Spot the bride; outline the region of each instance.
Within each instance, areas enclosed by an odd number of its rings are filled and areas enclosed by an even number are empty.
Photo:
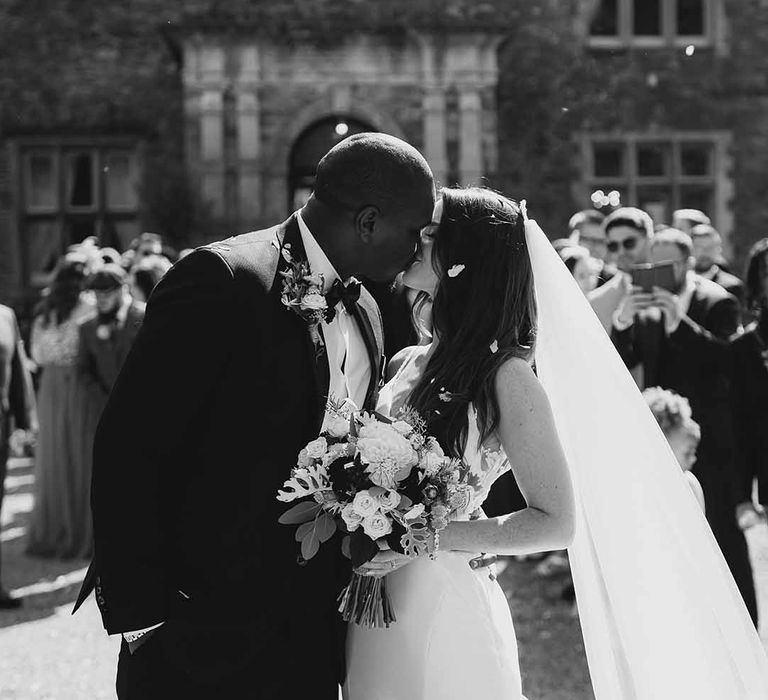
[[[514,629],[505,596],[487,569],[469,566],[478,553],[515,554],[564,548],[568,546],[595,700],[749,700],[768,697],[768,662],[748,614],[715,541],[656,422],[593,312],[539,227],[517,203],[487,189],[443,189],[430,226],[422,232],[421,257],[405,272],[405,284],[432,298],[433,343],[404,350],[392,362],[395,372],[381,392],[378,411],[391,415],[407,403],[420,411],[449,454],[464,458],[482,486],[478,499],[456,515],[436,540],[437,556],[412,560],[393,552],[382,552],[360,572],[385,576],[397,619],[389,629],[370,629],[349,625],[345,700],[519,700],[522,696]],[[528,504],[524,510],[498,518],[470,519],[496,478],[510,467]]]
[[[449,455],[463,458],[482,482],[481,496],[440,532],[435,559],[421,558],[387,575],[387,585],[398,621],[387,630],[349,626],[346,696],[351,700],[464,700],[474,698],[522,698],[514,629],[504,593],[487,568],[470,569],[469,561],[480,552],[509,555],[561,549],[570,543],[574,527],[574,498],[568,469],[545,392],[531,368],[535,342],[536,310],[532,273],[525,244],[524,220],[518,204],[490,191],[481,189],[443,190],[430,226],[422,231],[421,255],[404,274],[404,284],[432,298],[433,341],[430,345],[407,348],[392,360],[399,368],[381,393],[377,410],[391,416],[407,403],[427,418],[430,433],[437,437]],[[500,518],[469,520],[469,513],[480,506],[493,481],[511,466],[528,508]]]

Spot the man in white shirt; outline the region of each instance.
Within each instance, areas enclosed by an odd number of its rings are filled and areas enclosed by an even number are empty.
[[[281,698],[300,697],[335,700],[344,674],[344,628],[335,599],[351,573],[337,546],[325,546],[310,562],[298,562],[294,530],[277,522],[285,507],[275,498],[302,448],[320,431],[329,394],[373,409],[383,365],[383,336],[376,302],[352,277],[389,281],[415,256],[421,228],[431,221],[435,193],[431,173],[425,159],[404,141],[381,134],[357,134],[339,143],[318,164],[315,193],[303,208],[277,227],[236,236],[191,253],[170,270],[151,295],[143,324],[107,404],[95,439],[93,489],[95,555],[79,597],[78,606],[93,588],[107,632],[123,635],[116,686],[120,700]],[[283,299],[290,294],[283,277],[298,260],[307,263],[313,276],[322,275],[328,313],[317,329]],[[306,650],[297,671],[296,650]]]

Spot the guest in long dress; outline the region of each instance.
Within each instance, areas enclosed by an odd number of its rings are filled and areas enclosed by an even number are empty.
[[[765,510],[768,505],[768,238],[764,238],[754,245],[748,257],[746,281],[746,304],[756,320],[732,343],[733,369],[733,385],[732,390],[736,456],[737,490],[737,517],[742,529],[755,524],[765,517]],[[753,484],[757,482],[757,501],[753,501]]]
[[[35,458],[34,502],[27,551],[34,555],[65,558],[88,557],[92,551],[92,527],[89,503],[91,468],[91,447],[87,437],[88,416],[94,410],[92,397],[78,376],[79,325],[94,312],[94,304],[83,290],[88,271],[88,259],[79,253],[68,253],[60,262],[55,272],[51,287],[41,303],[33,323],[31,338],[31,354],[41,371],[38,397],[39,433]]]

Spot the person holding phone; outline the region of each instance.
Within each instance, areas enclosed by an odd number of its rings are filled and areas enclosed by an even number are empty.
[[[635,311],[639,312],[648,306],[648,300],[642,297],[635,299],[632,295],[631,271],[634,266],[648,262],[650,251],[650,242],[654,234],[653,221],[647,213],[635,207],[622,207],[611,213],[603,222],[603,229],[606,243],[605,266],[617,270],[613,277],[587,295],[593,309],[608,333],[610,333],[615,315],[620,306],[630,297],[629,303],[635,305]]]
[[[672,274],[668,290],[655,284],[649,291],[634,285],[615,315],[612,340],[629,369],[643,368],[641,388],[656,386],[673,391],[689,399],[694,419],[701,427],[701,441],[693,473],[701,483],[707,504],[707,518],[752,617],[757,625],[757,610],[752,572],[745,538],[736,520],[737,482],[733,460],[734,440],[731,416],[731,349],[728,341],[740,330],[740,306],[736,298],[717,284],[694,273],[693,245],[690,236],[676,229],[666,229],[654,234],[649,246],[651,263],[671,263]]]

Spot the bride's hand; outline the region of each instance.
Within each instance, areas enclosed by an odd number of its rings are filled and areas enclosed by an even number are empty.
[[[372,560],[355,569],[355,573],[366,576],[382,577],[404,566],[413,561],[413,558],[392,550],[387,550],[378,552]]]

